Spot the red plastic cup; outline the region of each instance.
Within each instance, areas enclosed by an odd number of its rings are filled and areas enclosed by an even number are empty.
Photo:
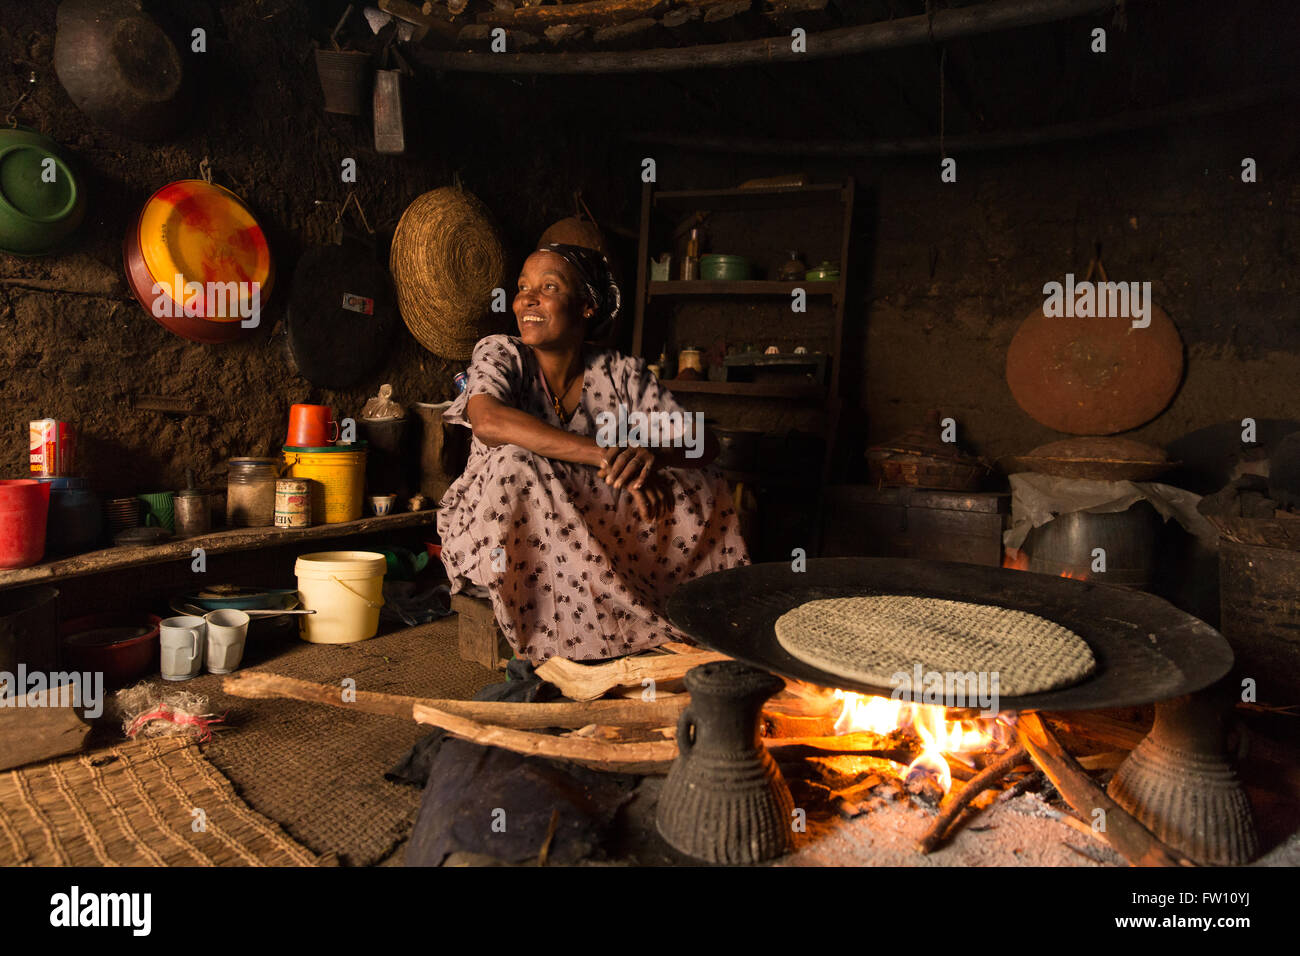
[[[50,491],[51,484],[30,479],[0,480],[0,569],[11,569],[27,567],[39,563],[44,555]]]
[[[331,406],[296,404],[291,407],[288,434],[285,444],[294,447],[323,447],[333,444],[339,438],[339,425],[333,419]],[[332,425],[333,436],[329,437]]]

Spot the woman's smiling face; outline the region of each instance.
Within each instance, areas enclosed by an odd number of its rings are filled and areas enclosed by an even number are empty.
[[[554,252],[538,251],[529,256],[522,269],[513,306],[522,341],[527,345],[538,347],[579,344],[582,340],[592,307],[583,299],[579,285],[568,263]]]

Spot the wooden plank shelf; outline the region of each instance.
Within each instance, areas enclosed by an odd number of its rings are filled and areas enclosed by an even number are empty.
[[[811,280],[791,281],[769,280],[668,280],[664,281],[652,281],[647,284],[648,296],[747,295],[789,297],[794,289],[802,288],[808,296],[834,296],[841,286],[839,280]]]
[[[693,393],[778,398],[810,399],[823,400],[826,396],[826,386],[817,383],[741,382],[717,382],[705,380],[686,380],[673,379],[661,381],[662,386],[675,393]]]
[[[290,544],[436,525],[437,509],[364,518],[355,521],[317,525],[302,529],[266,527],[225,529],[194,537],[174,539],[157,545],[115,547],[71,556],[20,569],[0,571],[0,589],[55,582],[64,579],[120,569],[189,559],[195,548],[201,548],[208,554],[244,551]]]

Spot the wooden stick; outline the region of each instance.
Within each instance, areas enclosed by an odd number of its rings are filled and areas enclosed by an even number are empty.
[[[549,659],[534,670],[538,677],[557,686],[564,695],[577,701],[595,700],[616,687],[641,686],[646,678],[658,682],[681,678],[693,667],[710,662],[731,659],[726,655],[713,652],[698,652],[693,654],[649,655],[624,658],[597,665],[586,665],[554,657]]]
[[[646,774],[666,773],[678,753],[675,741],[628,743],[610,743],[589,739],[552,736],[479,723],[417,702],[411,711],[417,722],[438,727],[454,735],[483,746],[495,746],[527,756],[540,756],[571,761],[596,770]]]
[[[1069,735],[1074,735],[1109,746],[1117,750],[1132,751],[1144,739],[1149,728],[1143,729],[1104,715],[1085,712],[1069,713],[1048,713],[1041,715],[1052,725],[1056,725]]]
[[[534,703],[484,702],[430,699],[363,691],[355,691],[356,702],[344,702],[341,687],[310,682],[259,671],[241,671],[225,678],[222,688],[226,693],[243,698],[285,698],[410,720],[413,706],[419,704],[462,717],[496,725],[523,729],[549,727],[577,728],[590,724],[615,724],[625,727],[656,727],[674,724],[689,700],[688,695],[658,697],[652,702],[626,699],[572,703]]]
[[[994,785],[1026,758],[1026,748],[1018,744],[974,777],[961,792],[951,797],[938,816],[917,845],[920,854],[929,854],[942,842],[948,830],[965,807],[981,793]]]
[[[1148,866],[1195,866],[1193,862],[1162,843],[1138,821],[1116,803],[1088,777],[1086,773],[1063,748],[1038,715],[1034,713],[1018,714],[1017,729],[1021,740],[1034,760],[1073,809],[1086,819],[1091,819],[1095,809],[1103,809],[1106,823],[1105,838],[1107,843],[1133,865]]]
[[[836,736],[796,737],[774,737],[762,738],[762,742],[770,750],[792,747],[804,747],[820,751],[842,753],[895,753],[909,750],[907,738],[894,734],[880,735],[867,732],[859,732]]]
[[[566,3],[561,6],[539,6],[518,8],[505,12],[493,10],[477,14],[475,22],[482,24],[535,29],[556,24],[610,25],[661,13],[669,6],[666,0],[589,0],[589,2]]]

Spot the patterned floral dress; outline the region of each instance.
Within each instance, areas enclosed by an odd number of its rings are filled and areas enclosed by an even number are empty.
[[[724,478],[715,467],[661,469],[672,505],[655,523],[642,522],[628,493],[606,484],[595,467],[545,458],[512,444],[489,447],[474,437],[467,468],[440,501],[437,525],[453,594],[476,584],[488,589],[498,623],[519,656],[536,662],[555,656],[576,660],[598,660],[642,651],[667,641],[689,639],[663,617],[665,601],[683,581],[750,562]],[[601,411],[685,412],[640,359],[585,346],[582,400],[567,424],[557,416],[534,352],[517,337],[496,334],[479,341],[474,351],[466,389],[444,414],[444,420],[469,427],[466,405],[472,395],[490,395],[549,424],[584,436],[597,437]]]

